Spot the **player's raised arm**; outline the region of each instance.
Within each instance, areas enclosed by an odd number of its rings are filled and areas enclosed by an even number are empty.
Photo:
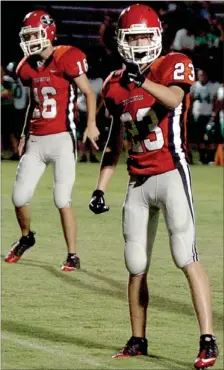
[[[99,130],[97,129],[96,122],[96,96],[90,84],[86,75],[87,74],[83,74],[78,77],[73,79],[75,82],[77,86],[84,95],[85,95],[87,108],[87,128],[85,131],[83,141],[84,143],[88,137],[93,145],[97,150],[99,149],[97,144],[96,143],[99,137]]]
[[[182,102],[184,95],[184,91],[181,87],[177,86],[173,86],[167,87],[157,83],[153,82],[148,79],[146,79],[142,87],[146,90],[165,106],[169,108],[174,109]]]
[[[170,57],[172,65],[173,61],[173,68],[171,68],[167,72],[165,63],[161,64],[161,70],[163,70],[165,76],[164,80],[164,84],[154,82],[147,78],[145,74],[145,65],[140,66],[132,61],[125,61],[126,68],[126,72],[130,81],[133,81],[136,85],[136,86],[144,88],[147,91],[153,96],[161,103],[165,106],[171,109],[175,109],[182,101],[184,97],[186,90],[186,86],[190,86],[194,82],[195,78],[194,68],[190,59],[180,53],[175,56]]]
[[[100,171],[97,183],[96,189],[93,193],[89,205],[90,210],[96,214],[105,213],[103,212],[109,211],[109,207],[105,205],[104,194],[110,179],[113,175],[121,153],[123,144],[123,127],[120,121],[112,117],[110,131],[108,137],[102,156],[100,167]]]

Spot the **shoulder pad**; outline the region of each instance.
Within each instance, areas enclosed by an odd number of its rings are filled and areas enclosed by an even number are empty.
[[[176,62],[183,61],[183,62],[187,61],[191,62],[191,59],[185,54],[178,52],[170,52],[172,53],[168,53],[164,58],[164,63],[167,62]]]
[[[124,70],[122,68],[121,70],[117,70],[110,73],[110,75],[106,78],[104,82],[101,90],[103,95],[107,93],[105,92],[109,90],[108,89],[111,83],[112,84],[118,81],[119,81],[123,74]]]
[[[17,66],[16,70],[16,74],[18,74],[22,67],[23,66],[24,66],[26,62],[29,57],[30,56],[25,56],[19,63]]]
[[[121,78],[123,74],[124,70],[122,69],[114,71],[105,79],[105,80],[102,87],[101,92],[103,97],[105,97],[105,96],[108,91],[111,84],[118,82]]]
[[[105,97],[106,94],[109,89],[109,88],[113,74],[115,73],[113,71],[105,80],[102,86],[101,91],[102,96]]]
[[[56,60],[57,61],[68,51],[74,49],[74,47],[65,45],[60,45],[56,47],[55,46],[54,57]]]

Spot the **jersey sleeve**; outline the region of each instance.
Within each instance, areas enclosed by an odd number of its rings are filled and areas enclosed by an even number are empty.
[[[80,49],[73,47],[72,47],[64,54],[62,58],[63,70],[66,75],[70,78],[75,78],[87,72],[88,70],[88,65],[87,61],[86,56]]]
[[[185,92],[189,92],[191,87],[195,82],[195,73],[193,64],[190,58],[183,54],[179,53],[168,54],[164,59],[163,66],[164,85],[168,87],[172,85],[179,86],[185,90]]]
[[[29,71],[28,65],[25,58],[18,64],[16,71],[16,73],[18,77],[21,81],[24,86],[28,86],[29,87],[31,83],[31,77]]]

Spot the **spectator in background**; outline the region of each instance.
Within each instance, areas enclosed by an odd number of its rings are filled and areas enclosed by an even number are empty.
[[[223,42],[224,40],[224,18],[219,18],[217,21],[217,27],[220,32],[220,42]]]
[[[217,75],[218,80],[221,82],[223,82],[223,65],[224,47],[224,18],[219,18],[217,21],[217,28],[219,32],[219,42],[218,46],[214,51],[214,57],[216,68],[217,72],[218,70],[219,75]]]
[[[207,49],[208,47],[208,37],[207,39],[208,31],[208,24],[203,24],[205,25],[201,25],[199,31],[198,29],[198,33],[195,38],[195,46],[198,47],[203,46],[205,45]]]
[[[211,3],[209,1],[205,1],[201,3],[201,5],[200,16],[208,20],[208,21],[212,21],[211,20],[214,16],[214,14],[211,7]]]
[[[117,44],[115,32],[116,28],[114,22],[114,17],[111,13],[107,11],[104,15],[104,19],[99,28],[99,43],[101,47],[101,53],[103,64],[103,74],[104,74],[103,78],[106,78],[111,71],[121,68],[122,62],[119,54],[117,51]]]
[[[111,13],[107,12],[105,12],[104,17],[104,19],[99,29],[99,37],[100,35],[99,42],[102,47],[107,55],[110,55],[116,51],[116,46],[117,46],[116,42],[115,33],[115,27],[113,23],[113,19]]]
[[[161,23],[163,24],[163,23],[166,19],[168,11],[168,4],[165,2],[161,2],[159,3],[158,14],[160,18]]]
[[[12,151],[12,156],[8,159],[14,160],[18,160],[18,154],[17,150],[18,146],[18,141],[15,136],[15,126],[14,119],[15,121],[14,112],[13,100],[12,89],[12,82],[5,73],[3,66],[1,66],[1,108],[2,130],[2,143],[1,153],[7,148],[8,140]],[[3,160],[4,158],[2,155],[1,157]]]
[[[159,5],[158,11],[163,28],[163,32],[162,36],[163,40],[163,54],[167,54],[170,50],[176,35],[177,31],[183,28],[183,20],[190,18],[192,19],[192,13],[191,9],[187,8],[186,4],[183,2],[179,2],[175,3],[171,2],[164,2]]]
[[[168,11],[168,6],[166,2],[163,2],[160,6],[158,10],[158,12],[162,25],[163,30],[162,37],[162,45],[163,49],[162,50],[162,54],[164,55],[168,53],[173,42],[175,34],[175,32],[172,32],[171,28],[172,20],[172,13]]]
[[[210,25],[207,20],[203,19],[198,21],[198,30],[197,34],[195,38],[195,59],[197,60],[196,65],[200,65],[202,59],[203,59],[207,60],[212,59],[213,53],[213,49],[218,47],[219,43],[219,37],[215,32],[215,26],[214,24]]]
[[[169,2],[168,6],[168,10],[169,12],[173,12],[176,11],[177,7],[177,4],[173,2]]]
[[[196,141],[198,146],[199,156],[199,164],[207,164],[214,161],[214,152],[209,150],[208,149],[205,140],[206,127],[211,118],[214,99],[218,90],[219,86],[219,82],[213,82],[209,81],[207,72],[203,69],[199,69],[197,72],[197,80],[191,88],[191,94],[192,112],[194,123],[194,129],[196,133]]]
[[[218,48],[220,41],[220,32],[217,26],[217,19],[213,19],[211,23],[209,24],[209,28],[207,36],[208,40],[208,46],[210,49],[214,48]]]
[[[207,135],[211,135],[210,134],[214,136],[215,143],[217,144],[215,156],[215,165],[219,165],[223,166],[224,164],[224,84],[222,83],[219,87],[217,91],[217,96],[213,106],[213,111],[211,119],[206,128],[207,130]]]
[[[194,11],[190,8],[187,6],[186,2],[182,1],[179,1],[175,3],[171,3],[167,2],[168,6],[168,11],[166,15],[164,15],[164,18],[169,20],[168,21],[169,27],[169,31],[173,37],[174,37],[177,31],[185,27],[185,22],[189,20],[189,23],[192,24],[194,23]]]
[[[10,62],[6,68],[7,73],[8,71],[8,75],[11,79],[12,87],[12,94],[14,106],[15,120],[15,129],[14,133],[17,139],[19,139],[21,134],[24,123],[25,118],[26,110],[28,103],[29,88],[27,86],[23,86],[23,85],[20,79],[16,74],[16,63],[14,62]]]
[[[195,46],[195,39],[194,30],[191,24],[190,23],[186,23],[185,27],[180,29],[177,31],[173,42],[172,49],[175,51],[183,53],[192,58],[193,53]]]

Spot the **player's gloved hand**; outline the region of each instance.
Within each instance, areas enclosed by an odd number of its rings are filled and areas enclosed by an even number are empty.
[[[134,82],[137,87],[141,87],[143,83],[144,83],[146,78],[145,77],[142,73],[138,64],[130,60],[131,61],[126,61],[124,62],[126,66],[126,72],[128,77],[130,81],[130,82]]]
[[[104,192],[100,190],[95,190],[92,195],[92,197],[89,203],[89,208],[93,213],[98,214],[103,213],[109,211],[110,207],[105,205],[104,194]]]

